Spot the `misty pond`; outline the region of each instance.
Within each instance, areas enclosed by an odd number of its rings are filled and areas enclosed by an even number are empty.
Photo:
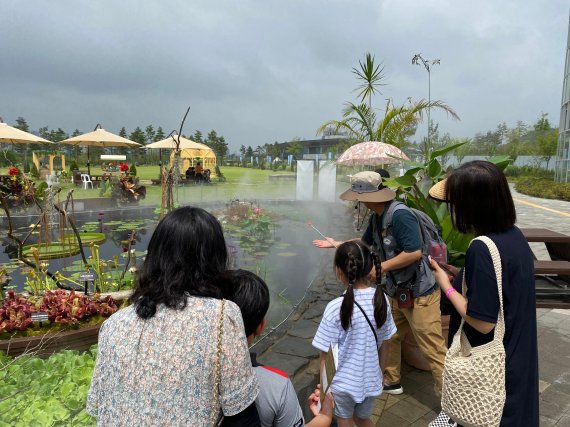
[[[201,206],[216,216],[223,226],[228,248],[230,268],[243,268],[254,272],[264,279],[269,286],[271,301],[268,317],[269,325],[277,325],[304,296],[306,289],[318,272],[323,252],[312,246],[312,240],[319,237],[316,231],[307,224],[312,223],[325,233],[332,231],[326,229],[328,222],[324,217],[321,209],[311,212],[316,206],[294,202],[234,201],[211,203]],[[97,265],[89,272],[104,279],[101,283],[104,291],[120,290],[119,277],[132,282],[136,268],[142,264],[147,246],[159,218],[154,209],[131,209],[79,212],[74,213],[76,225],[81,234],[87,236],[91,233],[103,233],[105,239],[94,244],[84,244],[84,252],[91,265]],[[38,280],[37,272],[16,262],[16,246],[3,234],[0,262],[5,271],[11,278],[10,285],[20,292],[29,288]],[[69,256],[41,260],[42,267],[61,273],[62,281],[82,286],[85,269],[80,253]],[[71,229],[62,230],[58,222],[53,221],[47,230],[35,229],[27,239],[25,244],[45,243],[47,234],[51,241],[58,241],[63,232],[70,233]],[[29,233],[36,218],[23,216],[14,218],[15,234],[21,238]]]

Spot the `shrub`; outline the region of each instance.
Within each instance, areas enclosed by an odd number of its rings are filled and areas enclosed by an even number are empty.
[[[137,171],[135,163],[134,165],[133,163],[129,170],[130,175],[135,176],[137,175]]]
[[[38,185],[36,189],[36,198],[40,198],[40,199],[44,197],[45,191],[48,187],[48,186],[47,182],[43,181],[41,181]]]
[[[39,178],[39,172],[37,167],[35,163],[33,163],[30,170],[30,174],[35,178]]]
[[[544,170],[546,169],[530,166],[519,166],[509,165],[505,170],[505,175],[509,178],[531,177],[547,179],[554,180],[554,171]]]
[[[528,177],[519,179],[515,185],[515,189],[522,194],[549,199],[554,199],[566,201],[570,201],[570,183],[558,183],[551,180],[537,178]]]
[[[30,171],[30,165],[28,161],[26,160],[23,165],[23,172],[25,173],[29,173]]]
[[[74,161],[72,161],[69,168],[70,172],[73,172],[74,170],[78,170],[78,166],[76,162]]]

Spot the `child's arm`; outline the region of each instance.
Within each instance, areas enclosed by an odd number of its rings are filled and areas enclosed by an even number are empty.
[[[309,422],[305,424],[308,427],[329,427],[332,421],[334,402],[332,395],[328,392],[321,405],[320,400],[320,384],[318,384],[314,392],[310,395],[308,400],[310,409],[314,416],[314,418]]]
[[[379,350],[379,354],[380,368],[383,375],[383,373],[388,361],[390,345],[390,340],[387,340],[383,341]]]

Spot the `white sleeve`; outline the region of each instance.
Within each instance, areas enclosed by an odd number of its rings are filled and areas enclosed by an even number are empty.
[[[387,313],[386,320],[382,326],[377,330],[378,340],[378,346],[381,346],[382,342],[390,339],[397,331],[397,329],[393,319],[392,312],[389,300],[385,294],[385,300],[387,307]]]
[[[339,315],[338,310],[331,309],[331,304],[329,303],[326,308],[312,343],[312,346],[323,352],[328,352],[330,346],[333,345],[338,344],[339,338],[339,333],[337,324]]]

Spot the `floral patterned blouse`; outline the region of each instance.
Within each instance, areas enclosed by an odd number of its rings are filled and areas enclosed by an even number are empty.
[[[184,310],[173,310],[160,305],[153,317],[145,320],[138,317],[133,306],[120,310],[103,323],[100,332],[97,359],[87,400],[87,412],[98,418],[98,425],[105,426],[210,426],[214,400],[214,383],[217,354],[218,327],[220,318],[221,300],[209,298],[188,297],[188,303]],[[251,366],[240,309],[233,303],[226,300],[222,337],[221,372],[218,407],[227,415],[235,415],[249,406],[257,396],[259,387]]]

